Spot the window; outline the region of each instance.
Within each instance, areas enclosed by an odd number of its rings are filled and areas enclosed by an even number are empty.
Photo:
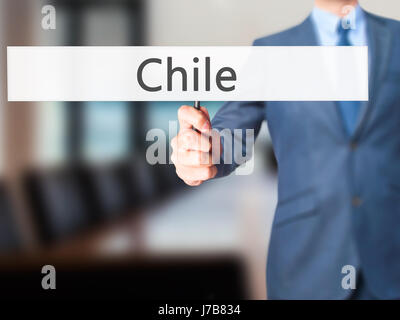
[[[56,165],[66,160],[66,106],[64,103],[56,102],[42,102],[36,105],[36,124],[35,151],[35,158],[39,164]]]
[[[40,163],[53,164],[68,160],[78,160],[83,159],[90,161],[115,160],[127,155],[132,150],[132,136],[139,136],[132,134],[132,118],[135,119],[131,111],[132,104],[121,102],[62,102],[60,103],[38,103],[36,145],[36,157]],[[139,44],[141,37],[140,18],[142,14],[142,8],[139,1],[69,1],[53,0],[52,2],[57,8],[57,29],[51,33],[41,30],[37,30],[37,37],[44,45],[117,45],[121,46]]]
[[[81,153],[84,159],[91,162],[116,160],[125,156],[130,152],[131,146],[131,128],[132,122],[129,103],[121,102],[88,102],[82,104],[82,141],[80,144]],[[130,11],[118,2],[113,5],[110,1],[109,5],[99,6],[88,6],[83,9],[83,17],[82,22],[83,26],[82,35],[83,45],[128,45],[134,30],[131,30],[132,24],[130,20],[135,18]]]
[[[92,161],[102,160],[106,161],[118,159],[127,155],[130,150],[130,134],[129,107],[128,103],[118,102],[89,102],[84,104],[83,123],[84,132],[83,133],[83,156],[85,160]]]

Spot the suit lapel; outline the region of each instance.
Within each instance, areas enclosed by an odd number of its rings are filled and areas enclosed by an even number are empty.
[[[361,134],[362,129],[364,128],[370,116],[378,91],[377,89],[380,82],[387,69],[388,56],[390,52],[391,36],[383,21],[378,19],[373,15],[365,11],[366,18],[368,41],[368,52],[370,61],[369,64],[369,101],[362,103],[360,111],[360,119],[354,134],[354,138],[358,138]]]
[[[318,104],[314,113],[313,112],[313,116],[318,118],[318,121],[323,121],[328,129],[330,127],[333,135],[340,135],[340,139],[348,139],[348,136],[345,130],[342,118],[336,102],[334,101],[322,101],[320,102],[311,102],[317,104]],[[309,16],[303,23],[299,25],[300,31],[299,35],[303,35],[304,37],[298,36],[295,45],[306,46],[316,46],[320,45],[311,16]]]
[[[311,16],[310,15],[298,26],[299,30],[299,31],[294,40],[295,45],[294,43],[293,45],[300,46],[318,46],[318,42],[317,33],[316,35],[314,24],[313,24]]]

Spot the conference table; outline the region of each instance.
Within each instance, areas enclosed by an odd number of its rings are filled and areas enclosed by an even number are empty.
[[[170,286],[177,286],[175,296],[185,295],[191,297],[190,292],[198,292],[192,297],[224,297],[265,299],[265,265],[270,224],[276,200],[275,178],[254,177],[246,179],[226,179],[178,194],[173,198],[166,199],[149,208],[140,209],[116,220],[97,227],[70,239],[26,253],[0,257],[0,282],[8,275],[8,279],[24,279],[35,287],[33,279],[39,279],[43,276],[40,272],[43,265],[55,265],[58,279],[60,275],[59,287],[68,280],[71,285],[68,294],[74,289],[75,278],[85,284],[84,278],[97,273],[106,288],[108,283],[121,282],[139,283],[140,292],[130,293],[132,297],[156,297],[173,296]],[[227,196],[226,188],[229,188],[229,199],[221,202],[221,197]],[[126,294],[121,283],[119,287],[114,289]],[[21,274],[30,275],[29,281],[20,276]],[[256,192],[262,192],[268,196],[259,197]],[[154,283],[156,289],[145,292]],[[170,278],[174,284],[170,285],[166,278]],[[100,280],[91,279],[88,283],[92,283]],[[110,273],[115,276],[107,280]],[[142,283],[141,279],[146,279],[146,283]],[[184,284],[180,289],[178,283]],[[207,291],[206,284],[211,290]]]

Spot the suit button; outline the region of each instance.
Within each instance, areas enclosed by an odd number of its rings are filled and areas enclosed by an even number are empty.
[[[353,207],[359,207],[362,203],[362,199],[360,197],[356,196],[355,195],[352,199],[352,203]]]
[[[354,151],[355,150],[357,149],[358,145],[357,143],[353,141],[353,142],[350,143],[350,149]]]

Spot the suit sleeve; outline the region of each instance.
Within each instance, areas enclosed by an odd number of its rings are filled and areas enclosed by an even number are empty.
[[[216,178],[226,176],[233,172],[236,168],[252,157],[251,151],[253,147],[253,143],[259,132],[262,123],[265,118],[265,102],[227,102],[220,109],[212,120],[212,127],[220,132],[221,136],[222,153],[220,163],[216,165],[218,170]],[[253,139],[245,139],[249,134],[253,134]]]

